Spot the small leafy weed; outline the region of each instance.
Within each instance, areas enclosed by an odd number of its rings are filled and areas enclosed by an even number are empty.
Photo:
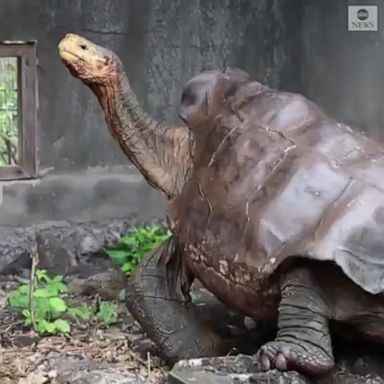
[[[26,326],[32,325],[37,333],[42,335],[47,334],[65,334],[69,333],[71,329],[70,324],[67,320],[61,318],[64,313],[68,310],[67,304],[62,297],[68,290],[67,286],[63,281],[63,276],[59,275],[52,278],[49,277],[46,270],[37,270],[35,274],[36,282],[35,286],[32,292],[34,304],[33,309],[31,309],[30,296],[30,284],[23,284],[9,294],[8,301],[11,307],[20,309],[25,321]]]
[[[97,314],[98,319],[104,324],[106,325],[110,325],[117,322],[118,318],[117,305],[113,303],[109,302],[104,302],[100,304],[100,306],[99,310]]]
[[[31,326],[39,335],[60,334],[70,334],[72,322],[89,321],[95,316],[102,324],[109,325],[115,323],[118,319],[117,305],[109,302],[101,303],[97,313],[91,308],[86,305],[78,307],[71,307],[67,305],[65,298],[68,288],[61,275],[50,277],[45,269],[35,270],[35,283],[31,290],[30,284],[23,284],[9,294],[8,299],[9,305],[20,310],[26,326]],[[106,247],[105,251],[111,259],[126,275],[130,275],[134,269],[146,254],[152,251],[171,236],[171,232],[157,224],[132,228],[126,236],[121,237],[115,246]],[[121,291],[117,299],[120,301],[124,300],[125,291]],[[30,301],[31,292],[33,305]]]
[[[16,289],[10,292],[8,299],[9,305],[14,308],[19,309],[24,319],[24,325],[32,327],[40,335],[68,335],[71,331],[72,322],[89,321],[95,316],[103,323],[107,325],[111,324],[117,321],[118,317],[117,308],[115,304],[107,302],[101,304],[99,312],[96,314],[92,308],[86,305],[75,307],[68,306],[65,300],[65,295],[68,291],[68,287],[63,280],[63,276],[58,276],[50,277],[45,270],[36,270],[35,275],[35,284],[32,291],[33,299],[33,306],[30,301],[31,289],[30,283],[21,285]]]
[[[90,320],[91,319],[93,315],[93,311],[89,306],[85,305],[78,307],[74,307],[68,308],[68,314],[70,318],[76,321],[86,320]]]
[[[105,251],[115,265],[119,266],[126,275],[130,275],[134,269],[144,256],[156,248],[171,236],[171,232],[157,224],[152,224],[152,225],[141,227],[136,227],[130,230],[128,234],[120,238],[115,246],[106,247]]]

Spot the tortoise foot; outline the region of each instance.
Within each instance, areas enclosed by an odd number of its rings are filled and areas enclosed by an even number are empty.
[[[334,361],[332,357],[325,353],[322,349],[304,341],[299,339],[297,343],[291,343],[287,341],[282,341],[276,340],[271,342],[270,342],[261,347],[257,354],[257,361],[259,362],[261,371],[268,371],[274,369],[281,371],[294,370],[312,375],[320,375],[328,372],[334,367]]]
[[[329,312],[326,299],[314,280],[312,269],[304,267],[295,267],[285,273],[281,283],[281,299],[278,310],[278,331],[275,339],[261,347],[256,356],[261,370],[266,371],[273,369],[281,371],[293,370],[303,374],[314,376],[325,374],[333,368],[334,361],[329,324]]]

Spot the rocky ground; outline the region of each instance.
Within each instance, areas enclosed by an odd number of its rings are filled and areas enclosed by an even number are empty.
[[[15,383],[22,384],[92,384],[167,383],[168,368],[157,356],[156,348],[144,335],[140,327],[129,314],[122,302],[118,303],[119,322],[107,327],[95,321],[73,327],[70,337],[39,337],[23,325],[23,321],[18,313],[7,305],[7,294],[21,283],[28,282],[29,269],[20,270],[17,275],[4,275],[0,277],[0,383],[5,384]],[[124,285],[124,281],[115,269],[99,261],[100,266],[90,265],[66,277],[69,288],[68,299],[72,303],[87,303],[92,306],[94,301],[115,299]],[[217,329],[224,337],[235,338],[244,353],[249,343],[247,324],[242,317],[228,311],[209,294],[200,284],[194,287],[193,296],[196,303],[207,316],[214,313],[217,320]],[[178,373],[173,379],[181,380]],[[254,331],[255,340],[260,335]],[[206,313],[207,306],[211,309]]]
[[[124,285],[124,279],[121,273],[111,266],[102,251],[104,245],[114,243],[119,236],[135,223],[131,220],[103,223],[81,223],[57,222],[26,228],[0,228],[0,384],[42,384],[46,383],[59,384],[69,383],[78,384],[98,384],[161,383],[166,368],[162,362],[148,351],[135,352],[133,344],[143,338],[140,328],[125,309],[122,302],[119,307],[119,322],[107,328],[91,322],[86,326],[74,327],[70,338],[58,337],[48,337],[40,338],[24,327],[19,315],[8,307],[6,301],[8,293],[21,283],[28,282],[30,273],[30,252],[38,253],[39,263],[38,268],[45,268],[52,274],[64,274],[68,284],[70,301],[79,302],[101,300],[115,300]]]
[[[230,311],[222,305],[199,284],[195,284],[192,297],[202,313],[216,323],[216,331],[233,342],[233,353],[229,356],[213,359],[197,359],[178,363],[171,371],[157,356],[156,348],[145,336],[138,325],[126,310],[123,302],[119,302],[119,321],[107,327],[94,320],[74,327],[70,337],[48,337],[40,338],[24,327],[19,315],[7,306],[7,294],[21,283],[28,282],[30,275],[30,252],[37,252],[39,259],[39,268],[46,268],[52,274],[64,274],[69,288],[68,298],[73,302],[95,305],[101,300],[115,300],[124,285],[124,277],[109,262],[102,251],[104,245],[114,242],[133,222],[119,222],[105,223],[49,223],[39,227],[18,229],[10,228],[0,228],[0,384],[141,384],[145,383],[194,384],[248,384],[252,383],[269,384],[384,384],[384,349],[371,346],[349,346],[342,342],[340,347],[336,349],[337,366],[331,374],[320,380],[309,379],[292,372],[282,374],[274,371],[267,374],[258,373],[251,355],[265,339],[272,336],[267,330],[255,325],[251,320]]]
[[[30,278],[31,252],[37,252],[39,263],[37,267],[47,269],[51,275],[64,274],[69,288],[68,299],[74,303],[87,303],[93,306],[97,300],[115,300],[125,285],[124,276],[112,266],[102,250],[106,244],[111,244],[134,223],[130,220],[104,223],[81,223],[55,222],[28,228],[0,228],[0,383],[37,384],[62,384],[66,383],[79,384],[97,384],[160,383],[165,381],[169,369],[156,355],[156,351],[153,345],[143,334],[139,326],[130,315],[122,302],[118,302],[119,308],[119,322],[105,328],[96,322],[74,328],[71,333],[71,337],[39,337],[24,326],[20,314],[7,305],[8,293],[23,283],[28,283]],[[199,306],[211,305],[215,306],[213,311],[218,320],[218,331],[230,336],[234,335],[240,340],[247,330],[242,318],[229,312],[198,284],[194,290],[193,296]]]
[[[41,338],[23,326],[23,322],[18,314],[6,305],[6,295],[8,291],[17,285],[19,279],[14,276],[3,276],[0,281],[1,312],[0,319],[0,384],[42,384],[46,383],[59,384],[71,383],[76,384],[98,384],[161,383],[165,373],[166,368],[161,361],[150,353],[151,344],[148,344],[148,351],[134,351],[134,343],[144,338],[139,327],[125,310],[123,304],[119,309],[119,322],[107,327],[93,321],[84,326],[75,327],[71,333],[71,337],[45,337]],[[80,294],[75,290],[72,300],[84,302],[92,300],[87,296]],[[80,289],[80,280],[77,276],[76,289]],[[84,287],[87,280],[83,279]],[[113,282],[113,272],[110,276]]]

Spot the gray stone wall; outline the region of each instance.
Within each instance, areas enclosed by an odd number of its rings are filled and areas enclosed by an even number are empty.
[[[143,105],[156,118],[167,122],[178,123],[177,108],[182,87],[189,78],[203,69],[223,66],[237,66],[250,72],[255,79],[281,89],[302,92],[321,105],[329,114],[371,134],[380,136],[384,117],[382,105],[383,85],[382,69],[384,65],[383,32],[353,33],[347,31],[347,4],[352,3],[345,0],[129,0],[1,0],[0,5],[0,40],[13,40],[34,39],[38,40],[40,108],[39,158],[42,175],[37,181],[5,183],[0,184],[0,225],[19,225],[36,223],[46,220],[64,220],[75,219],[94,220],[128,216],[133,214],[145,217],[163,215],[165,202],[147,186],[139,174],[133,169],[107,131],[101,111],[93,95],[83,84],[71,77],[59,60],[56,45],[67,32],[75,32],[113,49],[121,56],[134,89]],[[377,0],[368,4],[381,3]]]
[[[304,94],[316,102],[329,114],[359,130],[364,131],[367,135],[380,140],[384,140],[384,110],[383,106],[384,92],[384,3],[380,0],[307,0],[304,7],[302,23],[302,35],[301,80]],[[347,19],[348,5],[378,5],[379,30],[375,32],[349,32],[347,28]]]

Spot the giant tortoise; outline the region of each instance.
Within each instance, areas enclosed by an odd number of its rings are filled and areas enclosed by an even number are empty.
[[[334,366],[330,329],[330,323],[345,325],[362,337],[382,343],[384,334],[384,278],[384,149],[379,144],[330,118],[308,99],[298,94],[275,90],[250,79],[247,73],[237,69],[205,71],[189,81],[183,92],[179,114],[188,127],[170,127],[156,123],[140,109],[122,69],[121,61],[115,54],[76,35],[68,35],[59,43],[60,55],[66,66],[95,92],[104,110],[110,130],[130,159],[154,187],[162,191],[169,200],[168,220],[173,236],[143,260],[128,282],[127,307],[170,362],[197,356],[214,356],[226,353],[229,347],[209,325],[199,320],[189,297],[190,284],[196,277],[226,305],[262,322],[276,323],[278,330],[275,338],[260,348],[257,358],[262,369],[294,370],[313,375],[322,375]]]

